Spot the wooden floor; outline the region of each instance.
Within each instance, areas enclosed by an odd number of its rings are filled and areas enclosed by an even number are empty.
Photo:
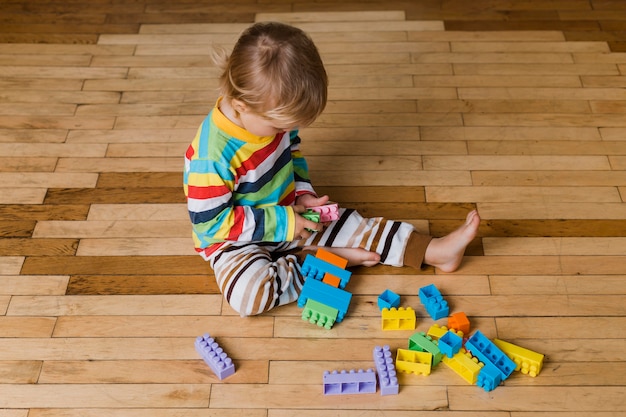
[[[392,416],[504,417],[625,416],[626,408],[626,2],[615,0],[461,0],[314,2],[291,0],[236,1],[2,0],[0,10],[0,313],[0,417],[233,417]],[[239,32],[256,19],[290,21],[308,31],[319,45],[331,79],[330,102],[322,117],[301,135],[317,190],[369,216],[385,216],[412,222],[421,230],[440,236],[456,228],[470,209],[478,208],[484,221],[461,270],[449,276],[433,269],[388,268],[356,269],[348,288],[354,295],[347,318],[328,332],[301,320],[297,305],[282,307],[260,317],[241,319],[223,302],[208,266],[193,251],[182,187],[182,156],[198,125],[214,103],[217,73],[208,59],[209,44],[232,45]],[[537,378],[515,374],[490,394],[468,384],[442,364],[429,377],[400,374],[400,395],[322,396],[323,371],[373,367],[372,350],[376,344],[404,348],[412,331],[382,331],[376,297],[387,288],[397,292],[418,314],[417,330],[424,331],[433,323],[417,300],[418,288],[433,282],[439,287],[454,312],[465,311],[475,329],[546,354],[545,368]],[[217,380],[193,349],[195,337],[209,331],[236,362],[237,374],[223,381]]]

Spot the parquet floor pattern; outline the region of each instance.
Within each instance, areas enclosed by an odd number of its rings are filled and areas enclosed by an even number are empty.
[[[626,406],[626,3],[607,0],[531,0],[314,2],[278,0],[221,2],[140,0],[72,0],[64,2],[4,0],[0,10],[0,417],[233,417],[344,416],[543,417],[624,416]],[[265,315],[242,319],[223,302],[207,264],[193,252],[181,183],[182,156],[197,127],[216,100],[217,72],[209,60],[210,44],[230,46],[242,29],[255,20],[281,20],[300,26],[312,35],[322,54],[331,82],[329,107],[318,121],[301,133],[316,190],[366,215],[407,220],[423,231],[442,236],[461,224],[467,211],[477,207],[483,219],[478,238],[470,245],[462,268],[452,275],[430,268],[356,268],[348,288],[354,295],[348,318],[328,331],[302,321],[296,305],[280,307]],[[468,384],[442,365],[428,377],[400,374],[400,395],[322,396],[321,382],[323,370],[369,368],[374,345],[404,348],[412,331],[382,331],[376,297],[387,288],[402,295],[402,304],[418,310],[417,330],[426,331],[433,322],[418,303],[417,290],[430,282],[438,286],[454,311],[465,311],[475,329],[546,354],[545,368],[537,378],[516,374],[491,393]],[[237,374],[219,382],[194,351],[194,338],[210,331],[235,361]]]

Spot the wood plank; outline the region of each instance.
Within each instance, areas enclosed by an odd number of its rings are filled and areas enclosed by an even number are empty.
[[[35,384],[38,380],[42,364],[40,361],[0,361],[0,384]]]
[[[219,290],[211,271],[207,270],[206,275],[186,275],[182,276],[172,275],[148,275],[144,276],[128,275],[75,275],[70,277],[67,286],[67,295],[148,295],[171,294],[218,294]]]
[[[598,238],[581,237],[573,238],[548,238],[526,237],[504,238],[490,238],[486,237],[482,240],[486,256],[493,256],[519,254],[532,255],[626,255],[626,239],[617,237],[612,238],[608,237]]]
[[[490,287],[493,294],[570,294],[626,294],[626,285],[619,275],[596,275],[578,276],[574,275],[566,276],[548,276],[544,275],[530,276],[512,276],[496,275],[489,277]]]
[[[50,337],[56,323],[56,319],[51,317],[0,317],[0,330],[4,337],[29,338],[46,337]]]
[[[64,294],[70,277],[64,276],[46,276],[4,275],[0,277],[0,295],[60,295]]]
[[[174,407],[157,409],[151,408],[139,408],[135,409],[110,407],[103,409],[84,408],[66,409],[32,409],[29,413],[31,417],[94,417],[101,416],[103,412],[112,417],[175,417],[181,414],[190,417],[267,417],[266,410],[219,409],[197,408],[178,408]],[[2,417],[6,417],[1,414]]]

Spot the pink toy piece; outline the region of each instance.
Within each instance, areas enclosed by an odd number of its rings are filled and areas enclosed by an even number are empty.
[[[326,205],[313,207],[309,207],[307,208],[320,214],[320,222],[327,222],[337,220],[339,217],[339,208],[337,203],[331,203]]]

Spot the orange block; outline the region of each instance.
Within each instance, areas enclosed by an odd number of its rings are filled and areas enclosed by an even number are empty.
[[[463,334],[468,335],[470,331],[470,324],[469,320],[464,312],[459,312],[451,315],[448,319],[448,328],[451,329],[459,330],[463,332]]]
[[[328,251],[321,248],[318,248],[316,255],[317,258],[325,261],[340,268],[345,269],[347,266],[348,262],[349,261],[345,259]]]
[[[334,287],[339,288],[340,282],[340,278],[336,277],[336,276],[326,272],[322,280],[322,282],[323,282]]]

